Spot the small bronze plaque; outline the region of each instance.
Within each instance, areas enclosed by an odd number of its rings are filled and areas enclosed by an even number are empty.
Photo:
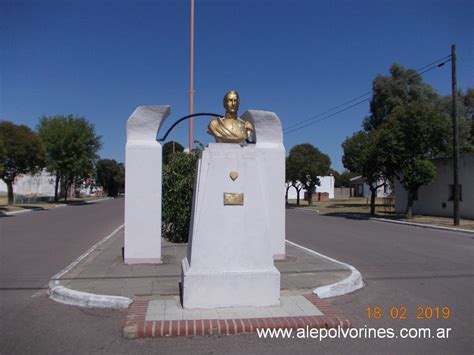
[[[224,205],[243,205],[244,201],[244,194],[242,193],[224,193]]]

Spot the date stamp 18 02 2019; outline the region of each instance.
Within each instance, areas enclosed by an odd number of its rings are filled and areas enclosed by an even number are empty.
[[[440,319],[446,319],[450,318],[452,314],[451,309],[447,306],[433,306],[417,306],[415,312],[410,312],[406,306],[393,306],[388,308],[384,308],[377,306],[373,306],[371,307],[367,307],[367,317],[370,319],[391,318],[392,319],[404,319],[413,318],[421,320]]]

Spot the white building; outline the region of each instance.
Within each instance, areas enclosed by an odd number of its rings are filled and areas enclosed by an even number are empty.
[[[25,195],[50,196],[54,196],[55,181],[55,177],[45,170],[43,170],[35,175],[24,175],[18,176],[15,180],[13,184],[13,188],[14,194]],[[0,194],[8,194],[7,186],[3,180],[0,180]]]
[[[452,158],[435,159],[433,162],[436,166],[437,174],[433,182],[419,188],[417,197],[414,202],[412,212],[416,214],[453,217],[453,169]],[[474,219],[474,154],[460,155],[459,166],[460,202],[460,214],[461,218]],[[395,180],[395,209],[397,213],[405,213],[407,201],[407,193],[399,182]]]
[[[54,196],[55,184],[55,176],[44,169],[42,171],[34,175],[29,174],[17,176],[13,184],[13,189],[14,195],[37,196]],[[89,196],[98,192],[97,188],[88,184],[83,184],[80,188],[79,193],[84,196]],[[8,193],[6,182],[0,179],[0,194],[4,195]],[[58,184],[60,194],[61,192],[61,184]],[[70,193],[74,193],[73,188]]]
[[[321,192],[329,193],[329,198],[332,199],[334,198],[334,176],[330,175],[331,176],[318,176],[318,177],[320,181],[320,186],[316,186],[316,193],[323,193]],[[297,193],[296,188],[292,187],[290,187],[288,191],[288,199],[297,199]],[[300,199],[303,200],[305,195],[306,189],[302,189],[300,192]]]
[[[350,179],[350,185],[352,194],[351,197],[371,197],[371,192],[369,186],[365,180],[362,176],[357,176]],[[383,185],[377,189],[376,197],[387,197],[392,195],[392,190],[390,184],[381,180],[377,181],[377,185]]]

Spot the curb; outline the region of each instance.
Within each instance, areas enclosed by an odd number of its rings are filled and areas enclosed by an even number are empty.
[[[0,212],[0,215],[9,216],[26,213],[36,211],[50,210],[58,208],[66,207],[75,203],[61,203],[63,204],[58,204],[51,208],[35,207],[27,209],[17,211],[5,212]],[[90,204],[98,202],[101,202],[113,199],[114,198],[103,198],[101,199],[85,201],[83,202],[89,204]]]
[[[413,222],[399,221],[382,218],[370,218],[371,220],[384,222],[397,224],[414,226],[424,228],[442,230],[450,231],[454,232],[458,232],[474,234],[474,230],[470,230],[459,228],[449,227],[434,225],[430,225],[419,223]]]
[[[86,201],[84,202],[90,204],[92,203],[101,202],[114,199],[114,197],[107,197],[105,198],[93,200]]]
[[[126,297],[109,295],[101,295],[78,291],[63,286],[59,283],[62,276],[68,272],[80,262],[88,256],[101,245],[111,238],[124,227],[123,223],[112,232],[90,248],[65,268],[53,276],[50,281],[49,284],[48,294],[50,299],[60,303],[82,307],[91,308],[104,308],[121,309],[128,308],[132,301],[132,299]]]
[[[34,208],[21,210],[8,212],[2,212],[2,214],[6,216],[10,216],[20,214],[36,211],[41,211],[46,209],[40,207],[36,207]]]
[[[294,316],[259,318],[212,319],[155,320],[155,321],[146,320],[146,315],[149,303],[149,301],[145,301],[135,300],[132,304],[126,318],[123,328],[123,338],[129,339],[180,336],[201,336],[216,335],[220,336],[241,334],[258,332],[259,329],[287,329],[314,328],[342,328],[347,329],[351,327],[350,321],[342,317],[338,309],[324,301],[314,294],[310,294],[303,296],[321,311],[324,315],[314,316]]]
[[[111,238],[120,230],[125,226],[122,224],[111,233],[93,246],[66,267],[51,278],[48,291],[49,298],[57,302],[65,304],[88,308],[101,308],[124,309],[128,308],[133,301],[129,298],[120,296],[94,294],[75,290],[60,285],[60,278],[72,269],[101,245]],[[344,266],[351,270],[351,275],[345,279],[330,285],[322,286],[312,290],[320,299],[343,295],[359,289],[364,286],[360,272],[357,269],[350,265],[331,258],[295,243],[286,240],[286,242],[301,249],[313,254]]]
[[[101,295],[83,292],[70,289],[63,286],[58,285],[56,286],[50,286],[48,292],[51,299],[57,302],[64,304],[77,306],[87,308],[99,308],[122,309],[127,309],[133,301],[126,297],[107,295]]]
[[[351,270],[351,274],[347,278],[338,282],[328,285],[319,287],[314,289],[312,292],[321,298],[327,298],[344,295],[355,291],[365,286],[364,285],[361,273],[353,266],[348,264],[329,257],[310,249],[293,242],[286,240],[286,243],[297,247],[310,253],[326,259],[344,266]]]
[[[353,215],[346,215],[353,219],[360,220],[371,220],[384,222],[404,225],[413,226],[424,228],[442,230],[450,231],[455,232],[469,233],[474,234],[474,230],[463,229],[461,228],[450,227],[435,225],[426,224],[413,222],[401,221],[383,218],[373,217],[360,217]],[[324,214],[320,214],[316,211],[308,208],[301,207],[296,208],[297,209],[309,212],[315,213],[321,216],[324,216]],[[345,216],[342,213],[341,216]]]

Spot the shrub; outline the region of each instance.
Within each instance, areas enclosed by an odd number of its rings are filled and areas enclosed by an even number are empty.
[[[163,166],[162,203],[162,230],[163,236],[172,242],[177,243],[186,243],[188,240],[188,236],[190,224],[192,201],[196,171],[196,163],[198,159],[198,152],[189,153],[177,152],[169,156],[167,164]]]

